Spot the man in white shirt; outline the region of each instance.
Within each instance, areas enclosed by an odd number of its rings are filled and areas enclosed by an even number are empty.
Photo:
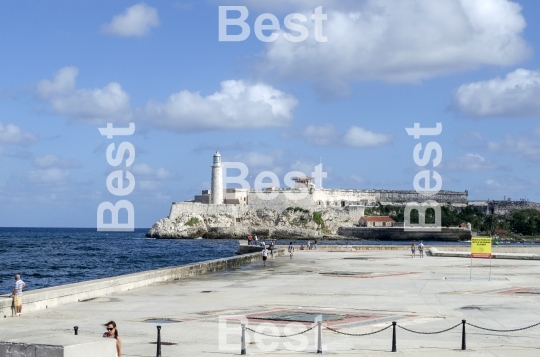
[[[268,257],[268,251],[266,247],[267,246],[265,246],[262,251],[262,254],[264,266],[266,266],[267,261]]]
[[[26,285],[21,279],[19,274],[15,274],[15,286],[13,291],[11,297],[13,297],[13,304],[15,308],[16,316],[20,316],[22,312],[22,291],[23,289]]]

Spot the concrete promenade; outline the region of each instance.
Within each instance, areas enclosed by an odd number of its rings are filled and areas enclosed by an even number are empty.
[[[359,250],[346,252],[322,251],[297,251],[293,260],[286,256],[271,259],[266,269],[260,262],[230,270],[163,283],[25,314],[21,317],[0,320],[1,340],[45,336],[51,334],[70,336],[74,325],[79,326],[79,334],[99,338],[104,330],[102,324],[112,319],[116,321],[124,346],[123,356],[156,356],[156,324],[162,324],[162,341],[172,343],[162,347],[162,356],[238,356],[240,349],[239,323],[233,318],[228,319],[229,335],[223,334],[235,351],[219,350],[220,316],[249,316],[249,328],[255,329],[263,322],[274,321],[280,334],[291,332],[283,329],[288,320],[324,314],[332,328],[351,333],[365,333],[385,327],[393,321],[409,329],[430,332],[452,327],[465,319],[471,323],[493,329],[514,329],[540,322],[539,262],[534,260],[494,260],[490,281],[488,281],[489,261],[475,258],[470,282],[470,260],[457,257],[429,257],[412,259],[406,250]],[[459,356],[540,356],[540,327],[513,333],[502,333],[483,331],[467,326],[467,351],[461,352],[461,327],[439,335],[419,335],[397,329],[397,353],[391,353],[391,329],[372,336],[350,337],[323,330],[324,354],[344,356]],[[298,340],[263,338],[264,343],[278,342],[273,352],[264,352],[257,343],[247,344],[248,355],[273,356],[301,356],[314,353],[316,348],[314,330],[306,334],[309,344],[305,352],[293,352],[283,343],[289,341],[298,344]],[[145,321],[170,319],[170,323]]]

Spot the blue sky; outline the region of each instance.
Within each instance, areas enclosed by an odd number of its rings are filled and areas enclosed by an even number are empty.
[[[127,198],[135,207],[136,227],[148,227],[168,214],[171,202],[185,200],[209,187],[211,156],[218,148],[226,161],[246,162],[253,178],[261,171],[273,171],[282,179],[287,172],[299,169],[309,174],[321,158],[328,175],[324,187],[368,189],[413,189],[413,178],[418,171],[411,153],[418,142],[405,133],[416,121],[427,127],[443,123],[443,133],[432,139],[441,145],[444,159],[437,169],[443,179],[443,190],[469,191],[470,199],[526,198],[539,203],[540,122],[539,3],[535,1],[480,0],[376,0],[357,1],[335,0],[217,1],[56,1],[3,2],[0,20],[0,226],[95,227],[97,206],[102,202],[120,199],[107,191],[106,178],[113,169],[105,160],[106,145],[128,141],[136,147],[136,160],[129,169],[136,179],[136,188]],[[315,41],[312,21],[307,21],[310,36],[304,42],[292,43],[280,36],[274,43],[263,43],[253,34],[243,42],[218,42],[219,5],[247,6],[251,28],[259,14],[272,13],[282,22],[287,14],[299,12],[308,16],[320,5],[328,16],[323,28],[328,42]],[[110,121],[120,127],[134,121],[137,130],[133,136],[109,140],[100,135],[98,129]]]

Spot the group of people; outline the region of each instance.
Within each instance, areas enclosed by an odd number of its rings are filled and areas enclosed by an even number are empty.
[[[302,245],[300,246],[300,250],[317,250],[317,240],[314,240],[313,245],[311,240],[308,240],[306,246]]]
[[[247,236],[248,241],[248,245],[251,245],[260,246],[264,245],[264,242],[259,242],[257,235],[251,235],[251,234]]]
[[[416,248],[418,248],[418,250],[420,258],[423,258],[424,256],[424,245],[422,241],[421,240],[417,247],[414,242],[411,245],[411,254],[412,258],[415,258],[416,256]]]
[[[20,317],[22,313],[22,302],[23,290],[26,286],[26,284],[21,278],[20,274],[15,274],[15,281],[14,288],[10,296],[13,300],[12,304],[16,317]],[[110,321],[104,325],[107,331],[103,335],[104,338],[114,338],[116,341],[117,357],[121,357],[121,346],[122,344],[114,321]]]

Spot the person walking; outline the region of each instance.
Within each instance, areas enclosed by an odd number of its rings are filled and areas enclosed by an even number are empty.
[[[118,333],[118,331],[116,327],[116,323],[113,321],[109,321],[109,322],[105,324],[107,330],[103,335],[104,338],[112,338],[116,339],[116,341],[117,357],[121,357],[121,351],[122,343]]]
[[[11,295],[13,299],[13,305],[15,309],[16,316],[21,316],[22,310],[22,296],[23,290],[26,286],[26,284],[22,280],[20,276],[20,274],[16,274],[15,277],[15,284],[14,289]]]
[[[415,258],[416,247],[414,241],[411,245],[411,250],[412,258]]]
[[[274,253],[273,253],[275,245],[275,240],[272,239],[270,243],[270,247],[269,245],[270,249],[271,256],[272,258],[274,257]]]
[[[424,246],[422,240],[418,246],[419,254],[420,254],[420,258],[423,258],[424,256]]]
[[[307,242],[307,250],[311,250],[311,242],[309,239]]]
[[[314,240],[314,244],[313,247],[314,245],[314,250],[317,250],[317,240]]]
[[[293,259],[294,251],[294,247],[291,241],[290,244],[288,248],[289,256],[290,254],[290,259]]]
[[[252,245],[253,238],[251,234],[249,235],[248,236],[248,245]]]
[[[265,245],[262,251],[262,256],[264,265],[265,267],[267,262],[268,256],[268,250]]]

